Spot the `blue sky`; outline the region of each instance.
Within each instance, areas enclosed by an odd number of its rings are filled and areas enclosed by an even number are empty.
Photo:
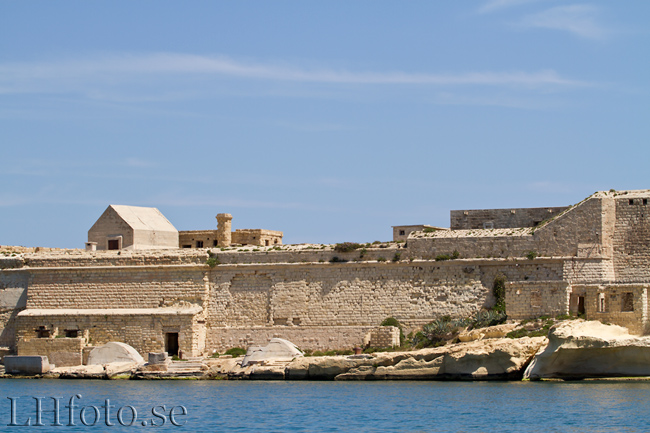
[[[216,228],[216,213],[233,213],[233,228],[264,228],[285,231],[285,243],[389,240],[392,225],[421,223],[448,226],[450,209],[556,206],[573,204],[597,190],[649,188],[650,124],[650,1],[487,0],[483,1],[338,1],[320,2],[276,1],[106,2],[62,1],[0,2],[0,245],[82,248],[89,228],[110,203],[158,207],[179,230]]]

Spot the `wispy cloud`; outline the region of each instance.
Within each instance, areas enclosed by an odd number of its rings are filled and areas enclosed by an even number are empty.
[[[541,0],[490,0],[478,9],[478,13],[488,13],[503,9],[509,8],[529,3],[537,2]]]
[[[564,31],[566,31],[583,38],[596,39],[603,39],[610,33],[596,20],[600,10],[592,5],[574,4],[576,5],[560,6],[551,8],[541,12],[525,16],[517,25],[528,28],[543,28]]]
[[[120,86],[134,80],[153,86],[152,78],[173,79],[176,84],[184,78],[191,82],[196,78],[216,79],[225,77],[239,79],[310,83],[354,85],[382,85],[485,86],[581,86],[589,83],[561,76],[555,70],[494,72],[488,71],[447,74],[398,72],[363,72],[343,70],[306,68],[298,66],[269,63],[244,62],[221,56],[204,56],[176,53],[154,53],[156,54],[106,56],[91,59],[27,63],[0,63],[0,93],[52,92],[56,93],[82,91],[90,97],[102,94],[107,87],[111,93]],[[531,19],[530,23],[542,24],[542,20],[535,21]]]

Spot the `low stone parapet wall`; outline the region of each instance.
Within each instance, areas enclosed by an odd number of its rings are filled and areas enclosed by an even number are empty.
[[[36,338],[29,340],[20,340],[17,344],[17,352],[19,356],[27,356],[31,355],[46,356],[51,364],[61,367],[74,366],[82,364],[82,352],[84,343],[84,339],[80,338]]]

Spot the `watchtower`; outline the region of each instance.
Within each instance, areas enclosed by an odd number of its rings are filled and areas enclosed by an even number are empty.
[[[232,215],[227,213],[221,213],[217,214],[216,218],[218,222],[216,235],[219,247],[227,247],[231,245],[232,227]]]

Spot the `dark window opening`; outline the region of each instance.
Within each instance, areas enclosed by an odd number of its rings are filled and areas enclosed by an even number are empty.
[[[629,199],[629,205],[634,205],[634,199]]]
[[[119,240],[108,240],[108,250],[119,250]]]
[[[218,240],[214,240],[213,243],[213,247],[217,247],[218,245]]]
[[[645,197],[643,200],[643,205],[647,205],[647,200]]]
[[[49,338],[50,336],[51,331],[43,326],[38,326],[40,327],[36,330],[37,338]]]
[[[203,241],[196,241],[196,248],[203,248]]]
[[[405,230],[400,230],[399,233],[400,237],[401,236],[405,235]]]
[[[621,306],[621,311],[624,312],[630,312],[634,311],[634,297],[633,293],[629,292],[623,294]]]
[[[65,334],[66,338],[78,338],[79,336],[79,330],[65,330]]]
[[[265,246],[269,246],[270,244],[269,240],[265,240]]]
[[[187,244],[186,244],[181,247],[183,248],[191,248],[191,245]]]
[[[179,336],[177,332],[171,332],[165,334],[165,350],[169,356],[178,356],[179,352]]]
[[[584,315],[585,313],[585,297],[583,296],[579,296],[578,298],[578,302],[577,311],[578,315]]]
[[[278,240],[276,240],[278,239],[274,240],[274,244],[278,244]]]

